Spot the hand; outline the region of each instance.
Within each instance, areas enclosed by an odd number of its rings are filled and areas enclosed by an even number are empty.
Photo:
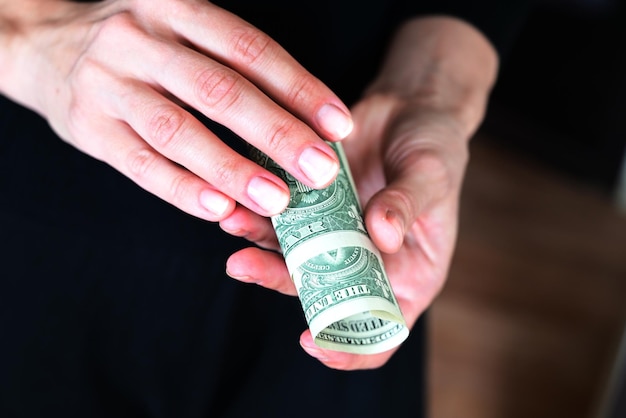
[[[60,137],[84,152],[109,164],[144,188],[188,213],[216,222],[232,213],[237,202],[262,215],[269,216],[281,212],[288,202],[288,188],[279,178],[232,150],[189,113],[186,107],[192,107],[238,134],[242,138],[269,155],[303,183],[319,188],[330,184],[339,169],[336,156],[322,139],[338,140],[346,136],[353,127],[349,111],[329,89],[304,69],[283,49],[265,34],[228,12],[208,2],[199,0],[132,1],[112,0],[95,3],[78,3],[56,0],[0,1],[0,92],[43,115]]]
[[[455,242],[459,185],[467,154],[464,149],[446,149],[438,144],[455,143],[464,144],[453,121],[445,115],[421,111],[420,106],[408,105],[394,98],[374,95],[365,99],[353,109],[356,130],[343,142],[348,157],[360,197],[365,206],[366,225],[373,241],[382,252],[388,275],[406,321],[410,327],[435,297],[444,282]],[[228,262],[228,273],[239,280],[256,283],[292,295],[297,294],[281,255],[252,247],[233,254]],[[315,346],[310,333],[307,329],[301,336],[301,344],[307,352],[330,367],[344,369],[377,368],[390,358],[394,351],[370,356],[361,356],[321,349]],[[236,235],[245,230],[248,238],[269,249],[279,249],[271,224],[251,213],[239,210],[231,217],[222,222],[222,227]]]
[[[373,241],[382,252],[388,275],[406,321],[411,328],[419,316],[431,303],[445,283],[456,239],[458,205],[463,176],[468,159],[467,142],[482,119],[488,93],[495,77],[497,59],[492,48],[475,30],[466,24],[452,19],[430,18],[414,21],[401,30],[382,73],[353,110],[355,129],[343,143],[365,212],[366,225]],[[242,250],[232,255],[227,264],[227,273],[237,279],[258,284],[294,296],[296,291],[280,254],[254,247]],[[299,340],[305,351],[329,367],[348,370],[374,368],[383,365],[396,350],[366,356],[321,349],[314,344],[310,332],[306,329]],[[220,223],[224,230],[244,237],[269,250],[279,249],[271,224],[257,215],[241,208]],[[458,51],[470,51],[471,60],[463,60],[465,66],[458,66]],[[412,85],[402,77],[416,77],[421,80],[408,95],[406,87]],[[473,71],[472,62],[485,66],[485,74]],[[413,50],[414,39],[420,39],[425,42]],[[452,51],[444,48],[441,56],[441,44],[447,46],[454,45]],[[458,68],[471,71],[462,78]],[[448,43],[450,37],[461,41]]]

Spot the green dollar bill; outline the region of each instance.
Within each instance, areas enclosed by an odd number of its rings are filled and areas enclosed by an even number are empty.
[[[252,158],[285,181],[288,185],[291,193],[289,205],[286,210],[271,219],[290,274],[298,292],[306,320],[317,345],[335,350],[361,354],[374,354],[394,348],[405,340],[409,333],[388,280],[380,253],[369,238],[363,219],[362,210],[341,144],[329,143],[338,155],[341,165],[337,179],[327,188],[319,190],[310,188],[298,181],[259,150],[252,150]]]

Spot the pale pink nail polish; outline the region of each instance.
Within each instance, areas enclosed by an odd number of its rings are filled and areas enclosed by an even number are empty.
[[[317,114],[317,120],[321,127],[335,139],[343,139],[353,130],[353,122],[349,114],[347,114],[336,106],[331,104],[324,104],[319,110]]]

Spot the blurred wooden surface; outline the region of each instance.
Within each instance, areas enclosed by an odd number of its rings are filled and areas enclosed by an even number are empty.
[[[608,198],[545,167],[497,147],[479,135],[471,144],[471,158],[462,199],[459,239],[448,282],[431,309],[429,374],[430,390],[429,418],[596,418],[597,413],[626,319],[626,214],[620,213]]]

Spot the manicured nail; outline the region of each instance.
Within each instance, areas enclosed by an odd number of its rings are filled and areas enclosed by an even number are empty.
[[[251,277],[246,275],[238,275],[231,272],[227,269],[226,272],[227,275],[232,278],[237,280],[247,282],[251,281]]]
[[[248,183],[248,196],[258,205],[271,215],[277,214],[284,210],[289,201],[289,194],[275,183],[270,180],[263,177],[255,177]]]
[[[249,234],[249,232],[237,227],[230,227],[229,225],[225,225],[222,223],[220,223],[220,226],[223,231],[231,235],[244,238]]]
[[[224,214],[229,206],[230,203],[228,198],[221,193],[214,190],[206,189],[201,192],[199,197],[200,203],[203,207],[215,215],[220,216]]]
[[[301,347],[310,355],[321,361],[329,360],[325,352],[313,342],[312,338],[307,338],[303,336],[300,341]]]
[[[301,169],[309,179],[313,183],[315,187],[320,188],[328,184],[333,180],[337,173],[339,168],[338,162],[322,151],[316,148],[311,147],[304,150],[300,156],[298,163]]]
[[[238,264],[236,263],[232,263],[230,257],[226,262],[225,271],[228,276],[234,279],[242,281],[247,282],[251,281],[251,277],[247,274],[242,272],[237,268]]]
[[[353,130],[353,122],[349,114],[346,113],[337,107],[331,104],[324,104],[319,110],[317,114],[317,119],[319,124],[325,131],[333,136],[333,139],[343,139]]]

